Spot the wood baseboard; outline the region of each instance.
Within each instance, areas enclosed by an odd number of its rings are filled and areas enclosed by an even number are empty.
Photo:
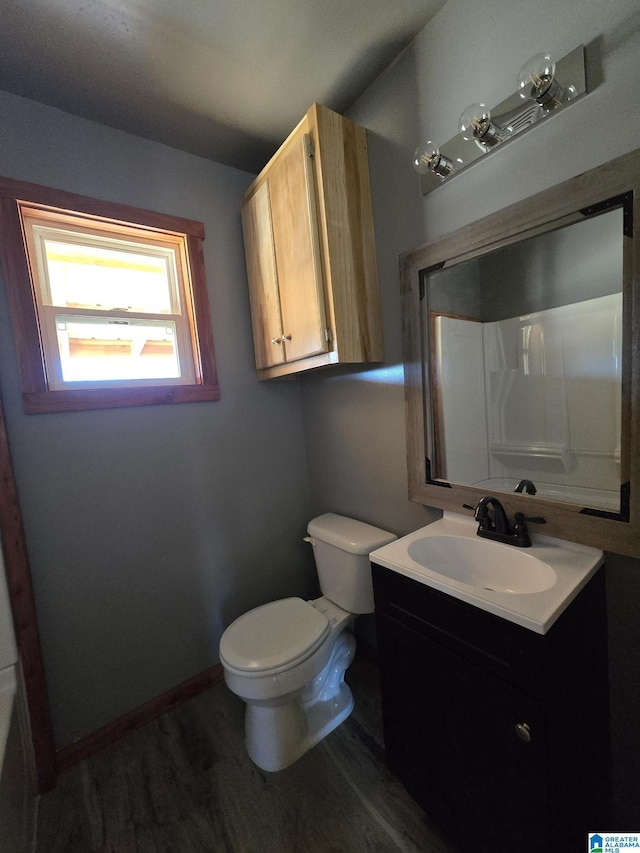
[[[151,721],[181,703],[223,680],[223,667],[217,664],[102,727],[70,745],[56,751],[56,763],[58,773],[87,758],[120,739],[129,732]]]
[[[56,768],[59,773],[114,743],[131,731],[144,725],[181,703],[223,680],[223,668],[219,663],[106,725],[68,746],[58,749],[56,753]],[[377,648],[358,638],[357,653],[364,658],[377,662]]]

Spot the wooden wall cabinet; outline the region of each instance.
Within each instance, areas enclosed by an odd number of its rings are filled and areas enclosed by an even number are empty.
[[[349,120],[318,104],[312,107],[246,192],[241,210],[249,286],[256,365],[260,379],[277,378],[332,364],[378,362],[383,360],[382,335],[365,130]]]
[[[373,570],[386,754],[389,767],[419,804],[451,835],[465,853],[493,853],[506,850],[522,853],[582,849],[595,824],[611,824],[610,760],[605,593],[603,571],[598,572],[545,635],[540,635],[375,564]]]

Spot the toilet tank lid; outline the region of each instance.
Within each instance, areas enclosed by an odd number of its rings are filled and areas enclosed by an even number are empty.
[[[352,554],[365,555],[380,547],[393,541],[397,538],[394,534],[364,522],[333,513],[326,513],[311,520],[307,529],[310,536],[337,547]]]

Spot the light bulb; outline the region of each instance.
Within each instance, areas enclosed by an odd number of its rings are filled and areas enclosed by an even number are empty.
[[[539,53],[526,62],[523,66],[518,76],[518,92],[522,98],[534,100],[546,110],[555,109],[570,98],[575,92],[575,87],[570,87],[566,90],[555,80],[555,63],[548,53]]]
[[[414,155],[414,167],[418,173],[423,174],[431,172],[442,178],[446,177],[454,171],[453,163],[438,151],[440,150],[429,140],[425,145],[417,148]]]
[[[460,117],[458,128],[460,133],[465,140],[474,140],[484,151],[502,142],[502,131],[491,121],[491,113],[483,103],[473,103],[464,110]]]
[[[419,146],[416,150],[414,156],[414,167],[417,172],[421,174],[424,174],[430,171],[432,161],[440,155],[438,149],[430,140],[423,146]]]

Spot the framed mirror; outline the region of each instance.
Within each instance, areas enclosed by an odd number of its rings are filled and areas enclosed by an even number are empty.
[[[546,518],[545,533],[640,557],[638,430],[639,394],[638,308],[640,152],[635,152],[499,212],[401,258],[405,321],[405,374],[410,498],[424,504],[464,513],[486,495],[496,495],[509,512]]]

